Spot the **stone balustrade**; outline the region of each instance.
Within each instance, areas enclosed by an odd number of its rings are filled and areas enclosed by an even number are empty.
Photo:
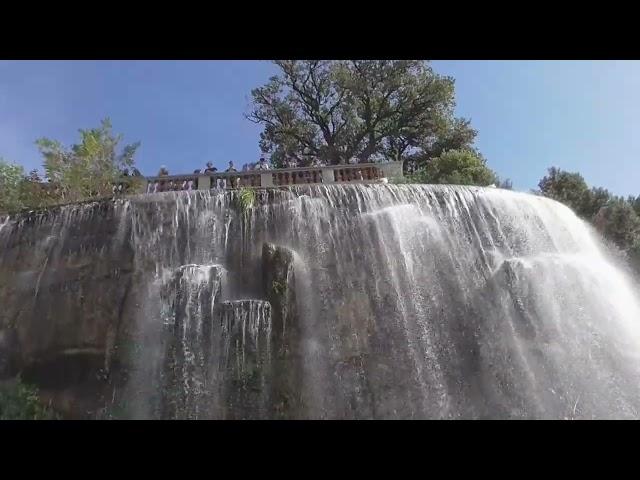
[[[222,172],[151,177],[147,177],[144,191],[151,193],[170,191],[178,191],[241,188],[260,188],[322,183],[326,184],[343,183],[366,183],[377,182],[384,178],[402,177],[402,161],[398,162],[353,164],[316,167],[307,167],[231,172]]]

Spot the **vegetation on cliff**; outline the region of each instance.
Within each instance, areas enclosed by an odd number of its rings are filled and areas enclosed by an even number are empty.
[[[539,189],[536,193],[552,198],[570,207],[578,215],[592,224],[608,240],[625,253],[636,269],[640,272],[640,196],[625,198],[611,194],[608,190],[600,187],[589,188],[584,179],[579,173],[564,171],[552,166],[538,184]]]
[[[113,195],[115,185],[135,186],[136,177],[128,175],[130,169],[134,171],[134,156],[140,144],[136,143],[119,148],[123,136],[114,134],[109,119],[104,119],[99,127],[90,129],[80,129],[80,142],[67,147],[57,141],[46,138],[37,139],[36,143],[43,157],[44,180],[35,169],[25,176],[22,167],[0,159],[0,213],[11,213],[25,209],[41,208],[57,204],[85,201]]]
[[[237,194],[236,200],[236,204],[239,209],[243,215],[247,215],[249,212],[255,205],[257,197],[255,189],[249,188],[241,188]]]
[[[479,153],[469,149],[447,150],[437,157],[432,159],[422,167],[413,173],[408,173],[399,181],[403,183],[446,184],[487,186],[499,183],[498,176],[486,165],[486,161]]]
[[[50,420],[59,418],[57,414],[49,407],[42,404],[39,397],[38,390],[33,386],[23,383],[19,378],[14,381],[4,384],[0,384],[0,420]]]

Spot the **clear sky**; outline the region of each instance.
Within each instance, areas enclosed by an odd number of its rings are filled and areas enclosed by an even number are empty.
[[[142,141],[136,162],[144,174],[155,174],[162,163],[173,173],[190,172],[211,160],[220,169],[230,160],[240,165],[257,159],[260,127],[246,120],[242,114],[248,110],[250,89],[267,81],[276,68],[267,61],[0,61],[0,157],[24,165],[26,170],[40,167],[41,160],[34,144],[36,138],[46,136],[69,144],[78,139],[77,129],[97,126],[101,117],[110,116],[115,131],[125,135],[125,142]],[[550,165],[581,172],[590,185],[604,186],[619,195],[640,194],[640,61],[433,61],[435,71],[455,77],[458,114],[472,119],[472,124],[479,132],[477,144],[491,166],[503,178],[511,178],[517,190],[533,189]]]

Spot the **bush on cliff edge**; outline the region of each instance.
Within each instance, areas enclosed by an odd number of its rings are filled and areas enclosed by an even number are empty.
[[[37,389],[33,386],[24,383],[18,378],[15,382],[0,384],[0,420],[49,420],[58,419],[58,415],[49,407],[43,405],[40,401]]]

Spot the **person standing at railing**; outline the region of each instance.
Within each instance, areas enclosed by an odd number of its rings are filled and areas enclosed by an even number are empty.
[[[217,172],[217,168],[212,165],[212,162],[207,162],[206,167],[204,171],[205,174],[209,173],[213,173]]]
[[[125,167],[120,174],[120,178],[118,182],[113,184],[112,189],[112,194],[115,195],[121,194],[127,189],[128,183],[127,179],[129,176],[129,170]]]
[[[154,191],[154,192],[163,191],[167,190],[167,186],[168,186],[167,182],[156,182],[156,187]],[[170,175],[169,174],[168,170],[165,165],[162,165],[158,173],[158,177],[162,177]]]
[[[259,162],[258,163],[255,168],[257,170],[269,170],[270,168],[269,164],[268,164],[264,158],[260,158]]]
[[[225,171],[226,173],[230,173],[237,172],[237,171],[234,165],[233,161],[229,161],[229,165],[227,169]],[[229,178],[229,183],[230,181],[231,188],[235,188],[236,181],[237,181],[235,177],[231,176]],[[226,188],[226,179],[223,179],[222,186],[222,188]]]

